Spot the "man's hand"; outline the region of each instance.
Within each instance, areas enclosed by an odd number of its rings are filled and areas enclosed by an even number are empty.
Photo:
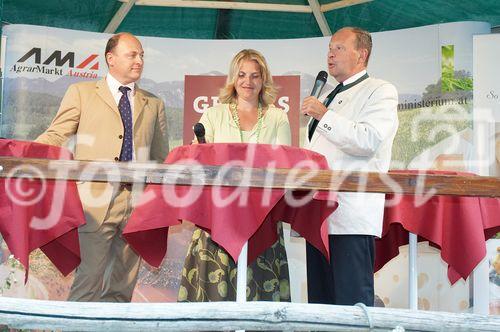
[[[317,98],[313,96],[310,96],[305,98],[302,104],[301,108],[301,112],[302,114],[311,116],[319,121],[327,111],[327,109]]]

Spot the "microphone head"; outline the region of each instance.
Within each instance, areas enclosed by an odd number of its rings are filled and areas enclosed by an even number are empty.
[[[203,124],[201,123],[196,123],[193,128],[193,130],[195,134],[196,137],[201,137],[205,136],[205,129]]]
[[[328,76],[327,72],[325,71],[320,71],[317,76],[316,78],[317,82],[318,80],[323,82],[326,83]]]
[[[312,90],[310,95],[313,96],[315,96],[317,99],[320,95],[322,90],[326,83],[328,75],[326,72],[327,71],[320,71],[317,76]]]

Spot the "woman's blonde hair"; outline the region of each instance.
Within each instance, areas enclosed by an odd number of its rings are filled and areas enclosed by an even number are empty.
[[[277,95],[277,90],[273,82],[269,68],[263,55],[258,51],[251,49],[243,49],[234,56],[231,62],[225,86],[220,90],[219,99],[221,103],[235,103],[236,101],[237,95],[235,87],[236,82],[240,68],[243,62],[249,60],[255,60],[259,66],[263,82],[262,88],[259,94],[259,101],[264,109],[269,105],[274,103]]]

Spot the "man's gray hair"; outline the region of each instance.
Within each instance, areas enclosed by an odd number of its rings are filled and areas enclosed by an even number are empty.
[[[372,39],[370,33],[367,31],[358,27],[345,27],[341,29],[338,31],[344,30],[348,30],[352,32],[356,35],[356,48],[357,50],[362,49],[366,49],[368,54],[365,62],[365,66],[367,66],[371,54],[372,48]]]

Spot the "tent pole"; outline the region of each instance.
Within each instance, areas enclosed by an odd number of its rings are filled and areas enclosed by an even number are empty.
[[[123,3],[110,21],[107,26],[103,32],[105,33],[109,33],[114,34],[126,16],[130,10],[135,4],[136,0],[130,0],[128,1]]]
[[[315,18],[324,37],[325,36],[331,36],[332,34],[330,28],[326,19],[322,11],[321,10],[318,0],[308,0],[308,2],[311,8]]]

